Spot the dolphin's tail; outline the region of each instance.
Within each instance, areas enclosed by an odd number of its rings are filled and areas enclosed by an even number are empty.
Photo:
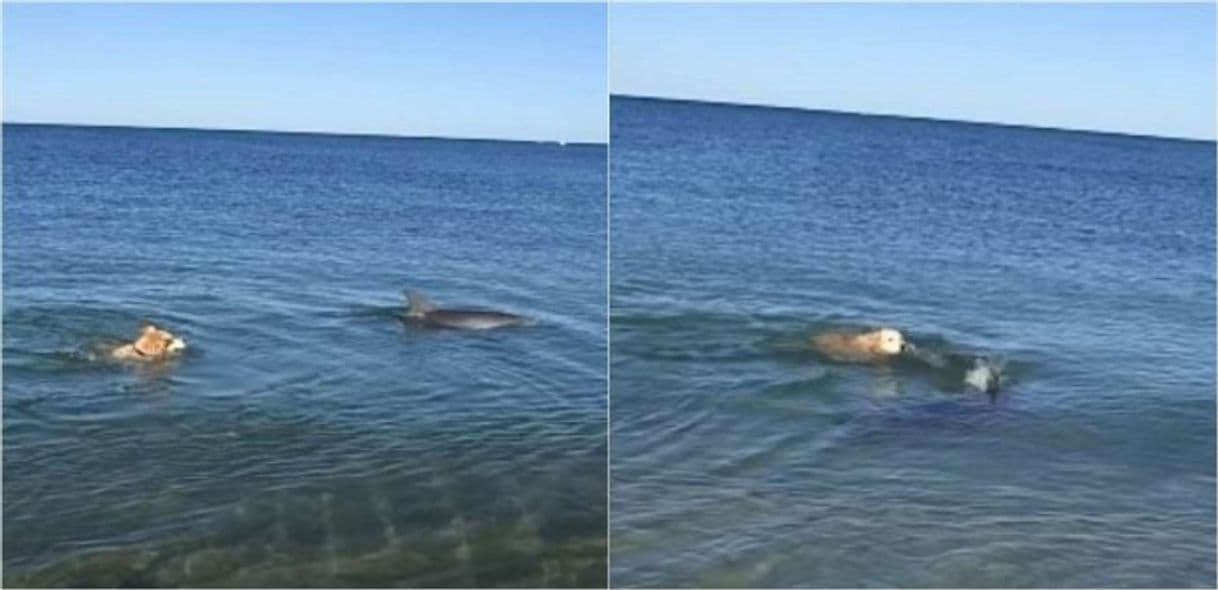
[[[414,316],[420,316],[436,309],[434,305],[425,297],[419,292],[409,290],[405,290],[404,294],[407,300],[407,315]]]

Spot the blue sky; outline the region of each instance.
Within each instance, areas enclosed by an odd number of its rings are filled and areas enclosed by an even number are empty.
[[[863,5],[613,5],[610,9],[611,89],[614,93],[791,106],[868,113],[878,113],[1207,139],[1215,138],[1215,9],[1213,3],[1186,5],[1015,4]]]
[[[307,131],[604,142],[607,134],[606,9],[603,5],[420,5],[398,4],[326,5],[152,5],[26,5],[4,2],[4,121]]]

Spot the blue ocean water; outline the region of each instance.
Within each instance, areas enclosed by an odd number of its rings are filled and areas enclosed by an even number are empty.
[[[6,125],[4,129],[4,573],[6,586],[73,586],[603,586],[605,581],[605,146],[204,131]],[[399,321],[403,288],[423,291],[439,305],[507,310],[533,318],[530,326],[479,333],[422,330]],[[91,346],[133,336],[142,319],[150,319],[186,338],[187,354],[168,366],[136,368],[94,360]]]
[[[1215,581],[1215,143],[886,117],[613,97],[611,147],[611,582],[616,586],[1214,587]],[[807,338],[820,330],[889,326],[901,329],[923,354],[876,366],[837,364],[810,351]],[[1002,385],[993,399],[964,382],[972,363],[994,370]]]

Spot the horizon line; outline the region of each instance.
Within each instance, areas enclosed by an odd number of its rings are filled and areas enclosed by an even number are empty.
[[[719,99],[689,98],[611,92],[609,97],[642,100],[692,103],[709,105],[797,111],[815,113],[825,113],[842,115],[889,118],[947,123],[1021,128],[1033,130],[1108,135],[1148,139],[1208,143],[1218,143],[1218,136],[1206,138],[1198,137],[1187,137],[1119,131],[1061,127],[1023,123],[958,119],[934,116],[891,113],[876,113],[804,106],[773,104],[757,102],[735,102]]]
[[[293,135],[311,135],[343,137],[412,140],[428,140],[541,144],[554,144],[564,146],[592,146],[603,147],[607,146],[607,141],[590,141],[574,140],[460,136],[430,135],[407,135],[379,132],[266,129],[231,127],[196,127],[173,125],[146,125],[107,123],[88,123],[2,120],[0,125],[95,128],[100,129],[124,129],[158,131],[190,131],[236,133],[259,133]]]

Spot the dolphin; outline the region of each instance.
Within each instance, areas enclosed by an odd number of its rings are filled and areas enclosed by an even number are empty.
[[[475,330],[482,330],[521,325],[526,321],[525,317],[503,312],[480,310],[439,309],[423,296],[416,292],[406,291],[407,309],[404,318],[408,323],[430,328],[445,328]]]

